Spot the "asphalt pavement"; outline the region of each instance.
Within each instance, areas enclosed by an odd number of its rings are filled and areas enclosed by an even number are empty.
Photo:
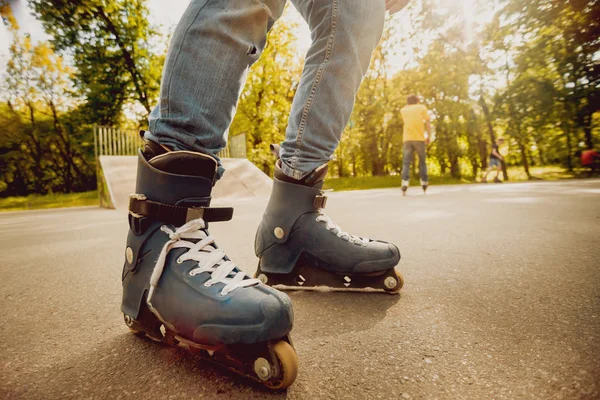
[[[133,336],[124,324],[120,310],[121,281],[127,226],[124,211],[86,208],[0,214],[0,310],[0,398],[53,399],[198,399],[379,399],[600,399],[600,180],[432,187],[425,196],[416,187],[403,198],[399,189],[331,193],[326,212],[347,232],[392,241],[400,247],[403,256],[399,268],[406,281],[400,297],[373,293],[291,292],[296,318],[292,338],[300,360],[299,376],[289,391],[277,394],[203,361],[181,349],[166,347]],[[266,197],[231,202],[236,208],[233,222],[211,224],[211,232],[221,246],[246,272],[253,273],[258,262],[253,252],[254,233],[267,201]]]

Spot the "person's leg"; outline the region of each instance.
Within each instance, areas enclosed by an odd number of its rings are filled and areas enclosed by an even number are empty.
[[[328,162],[337,146],[352,111],[356,94],[370,63],[371,55],[379,42],[383,29],[385,13],[385,0],[292,0],[293,4],[307,22],[311,32],[312,44],[308,52],[302,76],[292,107],[285,139],[281,147],[282,170],[287,175],[296,179],[301,179],[320,166]]]
[[[244,85],[248,69],[259,57],[265,45],[267,32],[283,12],[286,0],[192,0],[177,27],[170,44],[163,72],[159,102],[149,117],[149,130],[146,134],[146,138],[164,145],[173,150],[188,150],[205,153],[217,158],[216,154],[226,146],[227,132],[235,112],[239,96]],[[220,165],[219,176],[224,171]]]
[[[403,157],[402,180],[405,181],[410,181],[410,169],[413,156],[413,146],[412,141],[406,141],[403,145]]]
[[[359,288],[370,287],[397,294],[402,286],[402,277],[394,270],[400,259],[400,253],[395,245],[382,241],[372,240],[345,232],[325,214],[326,196],[322,189],[327,171],[327,165],[351,113],[356,93],[369,66],[371,54],[378,43],[383,27],[385,8],[385,0],[291,0],[310,26],[313,43],[308,53],[303,75],[293,104],[286,136],[280,151],[281,158],[276,163],[271,197],[256,235],[255,252],[260,259],[257,276],[265,282],[277,285],[310,287],[324,285],[339,288]]]
[[[160,103],[151,116],[145,149],[138,156],[136,191],[130,198],[128,219],[129,227],[122,278],[123,294],[121,307],[125,322],[135,334],[172,345],[183,341],[190,350],[201,350],[198,356],[212,359],[245,376],[256,376],[257,380],[272,388],[286,388],[296,378],[297,358],[288,336],[293,326],[292,304],[288,296],[248,276],[218,248],[206,224],[232,219],[232,208],[210,208],[213,186],[218,174],[217,151],[225,145],[226,135],[248,67],[258,56],[264,45],[267,30],[281,12],[285,1],[233,0],[196,0],[191,2],[178,26],[167,57],[161,89]],[[213,353],[215,346],[231,345]],[[260,372],[252,361],[262,363]]]
[[[417,154],[419,158],[419,169],[421,184],[427,184],[429,180],[428,178],[428,174],[426,162],[426,146],[424,141],[420,141],[415,143],[415,147]]]

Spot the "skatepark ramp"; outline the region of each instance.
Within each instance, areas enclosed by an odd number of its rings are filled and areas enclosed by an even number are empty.
[[[135,192],[135,182],[137,170],[137,156],[99,156],[98,186],[101,206],[106,208],[127,209],[129,200],[129,196]],[[271,190],[272,184],[271,179],[247,159],[222,158],[222,162],[226,170],[222,179],[216,184],[212,195],[214,199],[250,198],[268,196]]]

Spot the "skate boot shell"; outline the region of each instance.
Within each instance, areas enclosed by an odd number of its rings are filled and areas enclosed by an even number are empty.
[[[409,181],[407,180],[402,180],[401,191],[402,189],[403,196],[405,196],[409,186]]]
[[[296,183],[290,178],[286,178],[277,165],[274,179],[271,197],[256,235],[255,244],[255,251],[260,260],[257,272],[255,276],[265,283],[282,288],[315,288],[321,286],[344,290],[363,289],[367,288],[385,291],[394,294],[399,293],[404,281],[395,268],[401,258],[398,248],[394,245],[383,241],[371,240],[346,233],[324,213],[327,198],[322,190],[323,181],[326,169],[314,172],[308,176],[319,175],[315,183],[309,182]]]
[[[148,160],[139,152],[136,192],[130,199],[129,230],[122,277],[123,291],[122,310],[126,324],[133,333],[163,343],[185,347],[200,356],[259,382],[272,389],[283,389],[292,384],[296,377],[298,361],[289,336],[293,322],[292,304],[288,296],[246,275],[218,247],[208,231],[207,223],[230,220],[234,209],[209,207],[217,164],[213,158],[199,153],[177,151],[159,155]]]
[[[425,181],[421,179],[420,182],[420,184],[422,188],[424,193],[426,192],[429,185],[429,182],[427,181]]]

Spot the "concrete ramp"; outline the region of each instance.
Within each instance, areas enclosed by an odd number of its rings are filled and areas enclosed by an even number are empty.
[[[101,200],[101,206],[108,208],[126,209],[128,205],[129,195],[134,193],[137,168],[137,156],[99,156],[98,187]],[[224,176],[216,185],[213,192],[213,199],[217,200],[234,198],[239,199],[269,196],[272,186],[272,180],[252,163],[246,159],[229,159],[225,158],[221,160],[226,170]]]
[[[223,158],[222,162],[226,171],[222,179],[218,181],[214,188],[213,195],[213,199],[244,198],[248,198],[269,196],[272,189],[272,180],[262,171],[248,160],[244,159]]]

